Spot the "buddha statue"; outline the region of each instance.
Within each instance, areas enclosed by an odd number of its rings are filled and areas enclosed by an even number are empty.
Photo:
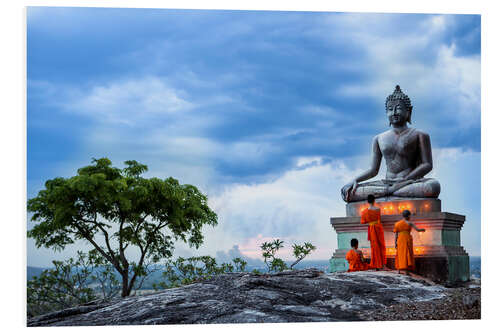
[[[365,200],[370,193],[377,198],[386,197],[419,198],[437,198],[440,192],[440,183],[435,179],[423,177],[433,169],[431,145],[429,135],[423,131],[407,126],[407,122],[411,124],[412,107],[410,99],[397,85],[393,93],[387,97],[385,105],[387,115],[391,129],[375,136],[372,143],[372,157],[370,169],[361,174],[341,189],[341,194],[344,201],[351,202]],[[368,182],[363,182],[376,176],[380,168],[382,157],[384,157],[387,165],[386,179]]]

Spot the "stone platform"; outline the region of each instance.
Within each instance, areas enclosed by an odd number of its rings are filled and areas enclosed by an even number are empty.
[[[389,268],[395,269],[394,264],[395,255],[393,226],[396,222],[402,219],[401,213],[405,208],[412,212],[411,220],[417,227],[427,229],[422,234],[412,230],[411,234],[413,238],[416,269],[415,273],[429,278],[438,283],[451,284],[468,281],[470,277],[469,266],[469,256],[461,245],[460,231],[465,221],[465,216],[447,212],[441,212],[441,203],[439,199],[424,199],[401,200],[377,200],[377,204],[382,210],[381,222],[383,226],[386,245],[387,264]],[[367,239],[367,226],[360,224],[360,211],[368,206],[365,202],[346,204],[347,217],[335,217],[330,219],[331,224],[337,233],[338,247],[330,260],[330,272],[346,271],[349,267],[344,255],[350,250],[350,241],[353,237],[359,240],[359,248],[368,259],[370,255],[370,245]]]

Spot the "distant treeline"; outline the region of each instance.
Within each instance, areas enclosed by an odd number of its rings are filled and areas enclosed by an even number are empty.
[[[306,260],[295,265],[297,269],[305,268],[309,268],[313,267],[326,272],[328,271],[329,264],[329,260]],[[470,256],[470,268],[471,276],[479,278],[481,277],[481,256]],[[152,284],[158,282],[161,278],[162,270],[158,270],[151,275],[142,287],[141,289],[152,289]],[[39,276],[43,270],[47,269],[49,268],[44,268],[29,266],[27,266],[27,279],[29,280],[35,276]],[[267,269],[263,262],[262,265],[257,266],[255,265],[248,265],[247,268],[248,271],[257,270],[263,272],[265,272]],[[289,265],[292,262],[287,262]]]

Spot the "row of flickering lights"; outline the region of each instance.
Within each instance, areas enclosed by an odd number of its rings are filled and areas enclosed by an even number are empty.
[[[409,210],[412,214],[416,214],[417,212],[413,205],[409,204],[401,204],[399,205],[395,208],[393,204],[387,205],[385,205],[381,204],[383,205],[379,205],[381,209],[381,213],[384,215],[389,215],[400,214],[405,210]],[[428,212],[430,209],[430,205],[427,203],[423,205],[424,209],[421,209],[421,212]],[[365,209],[369,207],[368,203],[367,205],[364,205],[359,208],[359,215],[361,215],[361,212]]]

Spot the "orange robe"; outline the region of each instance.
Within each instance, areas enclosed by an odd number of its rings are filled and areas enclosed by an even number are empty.
[[[346,259],[349,263],[349,267],[348,272],[351,272],[365,270],[369,269],[368,265],[362,261],[360,251],[359,251],[352,249],[346,253]]]
[[[398,232],[397,244],[397,248],[395,261],[395,265],[396,269],[414,270],[415,266],[414,256],[413,249],[413,239],[411,235],[411,226],[404,220],[400,220],[395,224],[394,229],[394,233]]]
[[[386,263],[386,250],[385,246],[384,231],[380,219],[380,210],[376,210],[364,209],[361,214],[361,224],[369,224],[368,231],[368,240],[370,241],[371,249],[371,255],[370,268],[382,268]]]

